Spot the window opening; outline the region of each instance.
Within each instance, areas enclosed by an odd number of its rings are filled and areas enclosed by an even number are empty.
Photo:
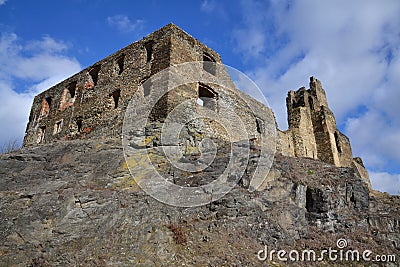
[[[118,108],[118,104],[120,96],[120,90],[118,90],[120,89],[116,90],[108,96],[111,97],[112,97],[114,104],[114,109]]]
[[[211,74],[215,76],[216,74],[216,67],[214,58],[210,55],[206,53],[204,53],[203,56],[203,69]]]
[[[102,66],[98,65],[93,67],[89,70],[89,75],[90,75],[93,82],[93,85],[96,86],[98,81],[98,75],[101,68],[101,67]]]
[[[44,142],[45,134],[46,130],[46,126],[41,126],[40,128],[39,126],[37,138],[37,143],[41,143]]]
[[[201,84],[199,84],[198,89],[198,98],[197,103],[202,103],[202,107],[203,106],[212,110],[216,111],[217,109],[217,95],[215,91],[209,87],[205,85]]]
[[[79,116],[76,120],[77,128],[78,132],[81,132],[82,131],[83,119],[80,117]]]
[[[53,133],[53,135],[61,132],[62,128],[62,126],[63,120],[59,120],[61,121],[57,121],[54,126]]]
[[[257,131],[258,133],[263,134],[265,130],[265,125],[264,121],[260,118],[256,117],[256,121]]]
[[[339,137],[337,132],[334,133],[334,134],[336,146],[338,153],[342,153],[342,149],[341,149]]]
[[[153,49],[154,41],[149,41],[145,43],[146,55],[146,61],[149,62],[152,60],[153,54]]]
[[[121,56],[117,58],[116,62],[118,66],[118,75],[121,75],[124,69],[124,61],[125,55],[121,55]]]

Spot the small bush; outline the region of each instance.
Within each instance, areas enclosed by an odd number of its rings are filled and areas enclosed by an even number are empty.
[[[0,147],[0,153],[6,153],[4,154],[15,152],[19,150],[20,149],[20,145],[18,144],[18,140],[16,139],[12,139],[14,140],[11,140],[1,146]]]
[[[167,225],[167,228],[170,229],[174,236],[174,239],[177,244],[185,244],[187,241],[187,237],[185,229],[183,225],[179,224],[172,223],[172,224]]]

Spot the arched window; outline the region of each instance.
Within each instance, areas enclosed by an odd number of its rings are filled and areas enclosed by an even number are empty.
[[[77,82],[75,81],[70,83],[69,83],[67,87],[64,90],[61,98],[60,109],[61,111],[69,107],[70,106],[72,106],[75,100],[76,90]]]

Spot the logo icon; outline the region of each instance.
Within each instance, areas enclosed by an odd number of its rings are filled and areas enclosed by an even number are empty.
[[[336,244],[339,249],[343,249],[343,248],[347,247],[348,244],[346,239],[342,238],[337,240],[337,244]]]

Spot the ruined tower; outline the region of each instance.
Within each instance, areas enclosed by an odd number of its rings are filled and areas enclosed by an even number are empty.
[[[333,164],[339,167],[353,167],[359,175],[369,182],[368,174],[364,167],[361,158],[353,158],[352,151],[349,138],[338,130],[333,112],[329,109],[325,92],[319,80],[311,76],[309,85],[309,89],[302,87],[296,91],[289,91],[286,100],[289,130],[283,132],[279,131],[280,140],[279,149],[283,155],[298,157],[307,157],[321,160],[325,162]]]

